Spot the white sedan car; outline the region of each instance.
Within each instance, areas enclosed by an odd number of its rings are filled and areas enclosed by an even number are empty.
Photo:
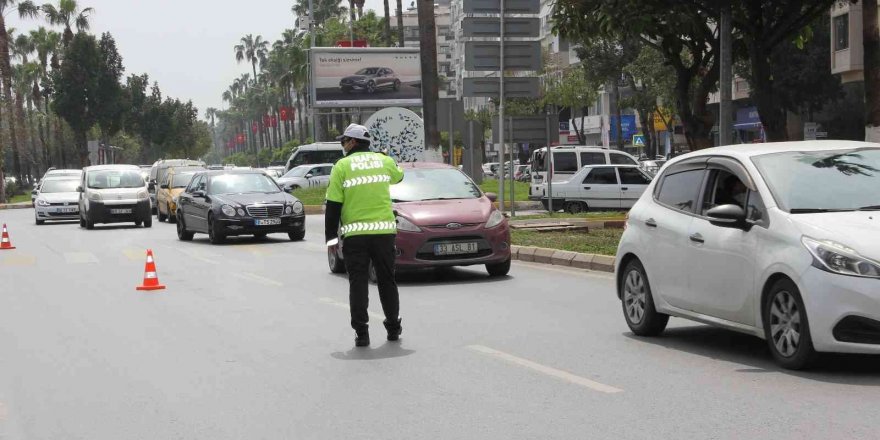
[[[80,194],[77,189],[81,182],[79,178],[73,178],[69,177],[52,177],[44,178],[41,182],[41,187],[34,204],[35,210],[35,224],[42,225],[48,220],[79,220],[79,214],[78,203]]]
[[[669,162],[631,211],[617,254],[617,289],[627,324],[637,336],[655,336],[665,329],[669,316],[681,317],[765,338],[776,361],[788,369],[806,368],[818,352],[880,353],[880,144],[842,141],[808,141],[718,147],[681,156]]]
[[[325,164],[305,165],[301,165],[293,168],[281,177],[275,180],[279,186],[286,191],[303,188],[327,186],[333,166],[330,162]]]
[[[552,186],[554,208],[559,207],[570,213],[576,214],[591,209],[630,209],[642,195],[653,179],[636,165],[590,165],[583,168],[566,181],[554,182]],[[547,193],[547,184],[543,183],[543,194]]]

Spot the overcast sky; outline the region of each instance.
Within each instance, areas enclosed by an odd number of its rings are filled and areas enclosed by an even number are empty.
[[[250,65],[236,64],[233,48],[242,36],[249,33],[261,35],[272,43],[280,37],[283,30],[294,26],[295,17],[290,11],[294,0],[257,0],[243,1],[221,0],[79,0],[80,7],[94,7],[91,32],[97,35],[110,31],[115,38],[126,69],[126,75],[148,73],[152,81],[158,81],[163,94],[185,100],[192,100],[199,109],[203,119],[206,107],[225,108],[220,96],[230,83],[242,73],[251,71]],[[21,31],[32,29],[44,24],[38,20],[21,20],[11,12],[7,18],[7,26]],[[366,0],[365,9],[384,10],[380,0]]]

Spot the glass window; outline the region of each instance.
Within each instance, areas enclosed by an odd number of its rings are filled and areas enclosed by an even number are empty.
[[[298,166],[293,168],[284,175],[283,178],[302,177],[306,175],[311,168],[310,166]]]
[[[849,49],[849,14],[844,14],[834,17],[833,21],[834,23],[833,27],[834,31],[834,50],[837,51]]]
[[[79,179],[49,179],[42,182],[40,190],[41,193],[67,193],[76,192],[76,190],[79,185]]]
[[[343,153],[341,149],[339,150],[321,151],[317,152],[315,162],[307,162],[310,163],[336,163],[339,159],[343,157]]]
[[[621,184],[628,185],[648,185],[652,180],[637,168],[618,168],[618,172],[620,177]]]
[[[431,200],[475,199],[481,197],[482,193],[467,176],[457,169],[409,169],[405,171],[405,176],[402,182],[391,186],[391,198],[396,202],[405,202]]]
[[[254,193],[273,193],[281,191],[273,180],[264,174],[260,173],[247,174],[229,174],[214,176],[210,182],[210,194],[231,194]]]
[[[204,175],[200,175],[193,178],[186,190],[187,193],[192,193],[197,190],[200,185],[201,181],[204,179]]]
[[[134,188],[146,186],[139,170],[99,170],[88,173],[88,187],[94,189],[123,188]]]
[[[593,168],[583,182],[583,184],[587,184],[606,185],[606,184],[615,185],[618,183],[617,179],[617,175],[614,168],[604,167],[600,168]]]
[[[592,165],[605,165],[606,163],[605,153],[597,152],[591,153],[587,152],[580,153],[581,163],[581,167]]]
[[[693,212],[696,206],[704,175],[704,170],[692,170],[664,176],[657,198],[659,202],[676,209]]]
[[[639,165],[634,159],[629,156],[623,154],[615,153],[610,153],[610,163],[618,165]]]
[[[749,193],[746,211],[748,221],[749,220],[758,223],[763,223],[767,220],[765,218],[766,209],[762,199],[759,193],[751,190]]]
[[[573,152],[553,152],[553,163],[556,173],[573,173],[578,171],[577,155]]]
[[[713,170],[705,196],[702,213],[705,214],[708,210],[721,205],[734,204],[744,209],[746,208],[746,201],[748,193],[748,189],[740,179],[728,171],[720,170]]]
[[[803,212],[854,210],[880,205],[880,155],[880,148],[866,148],[862,149],[775,153],[755,157],[751,160],[755,163],[781,209],[794,213]]]
[[[182,173],[178,174],[174,174],[172,178],[172,182],[171,187],[174,188],[184,188],[188,186],[193,177],[195,173]]]

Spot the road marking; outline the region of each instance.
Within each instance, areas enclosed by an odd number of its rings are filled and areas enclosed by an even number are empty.
[[[591,389],[597,391],[610,394],[623,392],[623,390],[572,374],[567,372],[543,365],[506,353],[487,347],[479,345],[471,345],[466,347],[467,349],[495,357],[513,364],[553,377]]]
[[[123,254],[131,261],[138,261],[145,260],[146,256],[146,251],[143,249],[128,248],[123,250]]]
[[[92,264],[99,263],[98,258],[94,254],[87,252],[65,252],[64,257],[67,264]]]
[[[267,285],[277,287],[282,287],[284,284],[280,282],[267,278],[248,272],[243,272],[241,273],[233,273],[233,276],[242,279],[250,281],[255,281]]]
[[[348,310],[350,310],[350,305],[347,303],[340,302],[334,299],[326,297],[322,297],[318,300],[326,304],[331,305]],[[370,311],[368,311],[369,316],[375,319],[384,320],[386,316]]]
[[[258,256],[263,256],[272,254],[272,251],[268,250],[264,246],[252,245],[237,245],[233,248],[240,251],[248,252]]]
[[[176,248],[182,253],[193,259],[209,264],[215,265],[219,263],[205,256],[220,256],[216,254],[212,254],[208,255],[206,253],[198,251],[191,249],[180,247]]]
[[[36,262],[36,257],[28,255],[14,255],[10,256],[3,257],[2,263],[3,265],[12,266],[33,266]]]

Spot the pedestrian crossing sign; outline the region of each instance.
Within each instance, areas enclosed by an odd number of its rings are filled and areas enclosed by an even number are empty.
[[[633,138],[632,143],[633,147],[645,147],[646,145],[645,139],[645,135],[641,134],[635,134],[637,135],[633,135]]]

